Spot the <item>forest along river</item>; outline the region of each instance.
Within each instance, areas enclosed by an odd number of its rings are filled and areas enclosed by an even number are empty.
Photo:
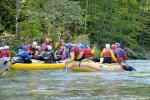
[[[136,100],[134,99],[150,100],[150,61],[148,60],[129,60],[126,62],[137,70],[137,71],[133,72],[121,71],[113,71],[91,72],[75,72],[63,70],[36,70],[32,71],[18,70],[11,70],[7,71],[5,75],[1,76],[0,77],[0,100],[48,100],[55,99],[55,100],[59,99],[64,100],[74,99],[80,100],[99,99],[120,100]]]

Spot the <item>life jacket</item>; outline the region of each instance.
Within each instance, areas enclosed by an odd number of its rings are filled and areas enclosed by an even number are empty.
[[[28,54],[33,55],[35,55],[36,51],[30,46],[32,45],[27,45],[27,50]]]
[[[83,52],[83,54],[86,54],[87,50],[86,52],[86,48],[82,48],[84,49],[81,49],[81,52]]]
[[[52,53],[51,51],[46,51],[48,52],[44,52],[43,57],[43,59],[47,59],[52,60],[51,52]]]
[[[2,52],[0,50],[0,58],[2,58]]]
[[[73,60],[78,61],[80,61],[85,58],[85,54],[84,56],[83,52],[80,51],[78,46],[73,46],[70,53],[70,60],[69,58],[68,63],[72,62]]]
[[[54,54],[54,58],[57,59],[61,59],[62,57],[62,51],[58,50],[56,50]]]
[[[120,48],[118,48],[117,47],[116,52],[117,61],[120,62],[126,61],[127,57],[127,56],[124,50]]]
[[[104,57],[108,58],[111,57],[110,49],[105,49],[104,53]]]
[[[53,49],[53,45],[50,43],[44,43],[43,48],[44,51],[48,51],[47,45],[48,47],[48,45],[52,46]]]
[[[110,58],[111,57],[112,62],[116,62],[117,61],[116,58],[113,53],[111,49],[103,49],[103,51],[101,53],[101,57],[105,57],[108,58],[106,57]]]
[[[2,57],[9,57],[8,52],[6,50],[2,50]]]
[[[88,48],[86,49],[85,50],[85,58],[92,59],[93,59],[93,54],[90,52],[93,51],[89,48]]]

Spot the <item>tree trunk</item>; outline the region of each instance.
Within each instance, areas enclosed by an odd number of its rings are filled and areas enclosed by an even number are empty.
[[[20,26],[18,20],[20,17],[19,10],[18,12],[19,6],[19,0],[16,0],[16,24],[15,35],[18,39],[20,36],[19,37],[20,30]]]

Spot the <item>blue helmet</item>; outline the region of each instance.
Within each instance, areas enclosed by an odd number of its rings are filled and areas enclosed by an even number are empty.
[[[82,49],[86,47],[85,46],[84,44],[80,44],[80,48]]]
[[[67,43],[66,46],[67,50],[68,49],[72,47],[71,43]]]
[[[114,44],[118,47],[120,47],[120,43],[118,42],[117,42]]]
[[[27,46],[22,46],[22,50],[26,51],[27,50]]]
[[[19,49],[18,48],[18,52],[21,52],[23,50]]]
[[[86,45],[87,50],[89,48],[91,47],[88,45]]]

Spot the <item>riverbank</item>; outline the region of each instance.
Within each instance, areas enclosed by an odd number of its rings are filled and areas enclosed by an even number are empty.
[[[27,42],[29,42],[30,41],[31,43],[31,40],[33,41],[33,39],[28,39],[26,41],[25,38],[17,39],[16,39],[14,35],[11,35],[7,36],[0,36],[0,46],[7,45],[10,47],[10,50],[13,57],[18,49],[18,48],[22,48],[20,47]],[[130,59],[150,59],[150,51],[149,50],[147,51],[145,50],[144,52],[140,52],[129,49],[131,48],[125,47],[124,49],[126,52],[129,60]],[[101,51],[98,49],[96,49],[96,55],[95,53],[96,56],[94,57],[99,57],[99,55]],[[39,40],[34,40],[37,41],[40,45],[41,43],[41,41]],[[54,40],[53,42],[55,42]]]

